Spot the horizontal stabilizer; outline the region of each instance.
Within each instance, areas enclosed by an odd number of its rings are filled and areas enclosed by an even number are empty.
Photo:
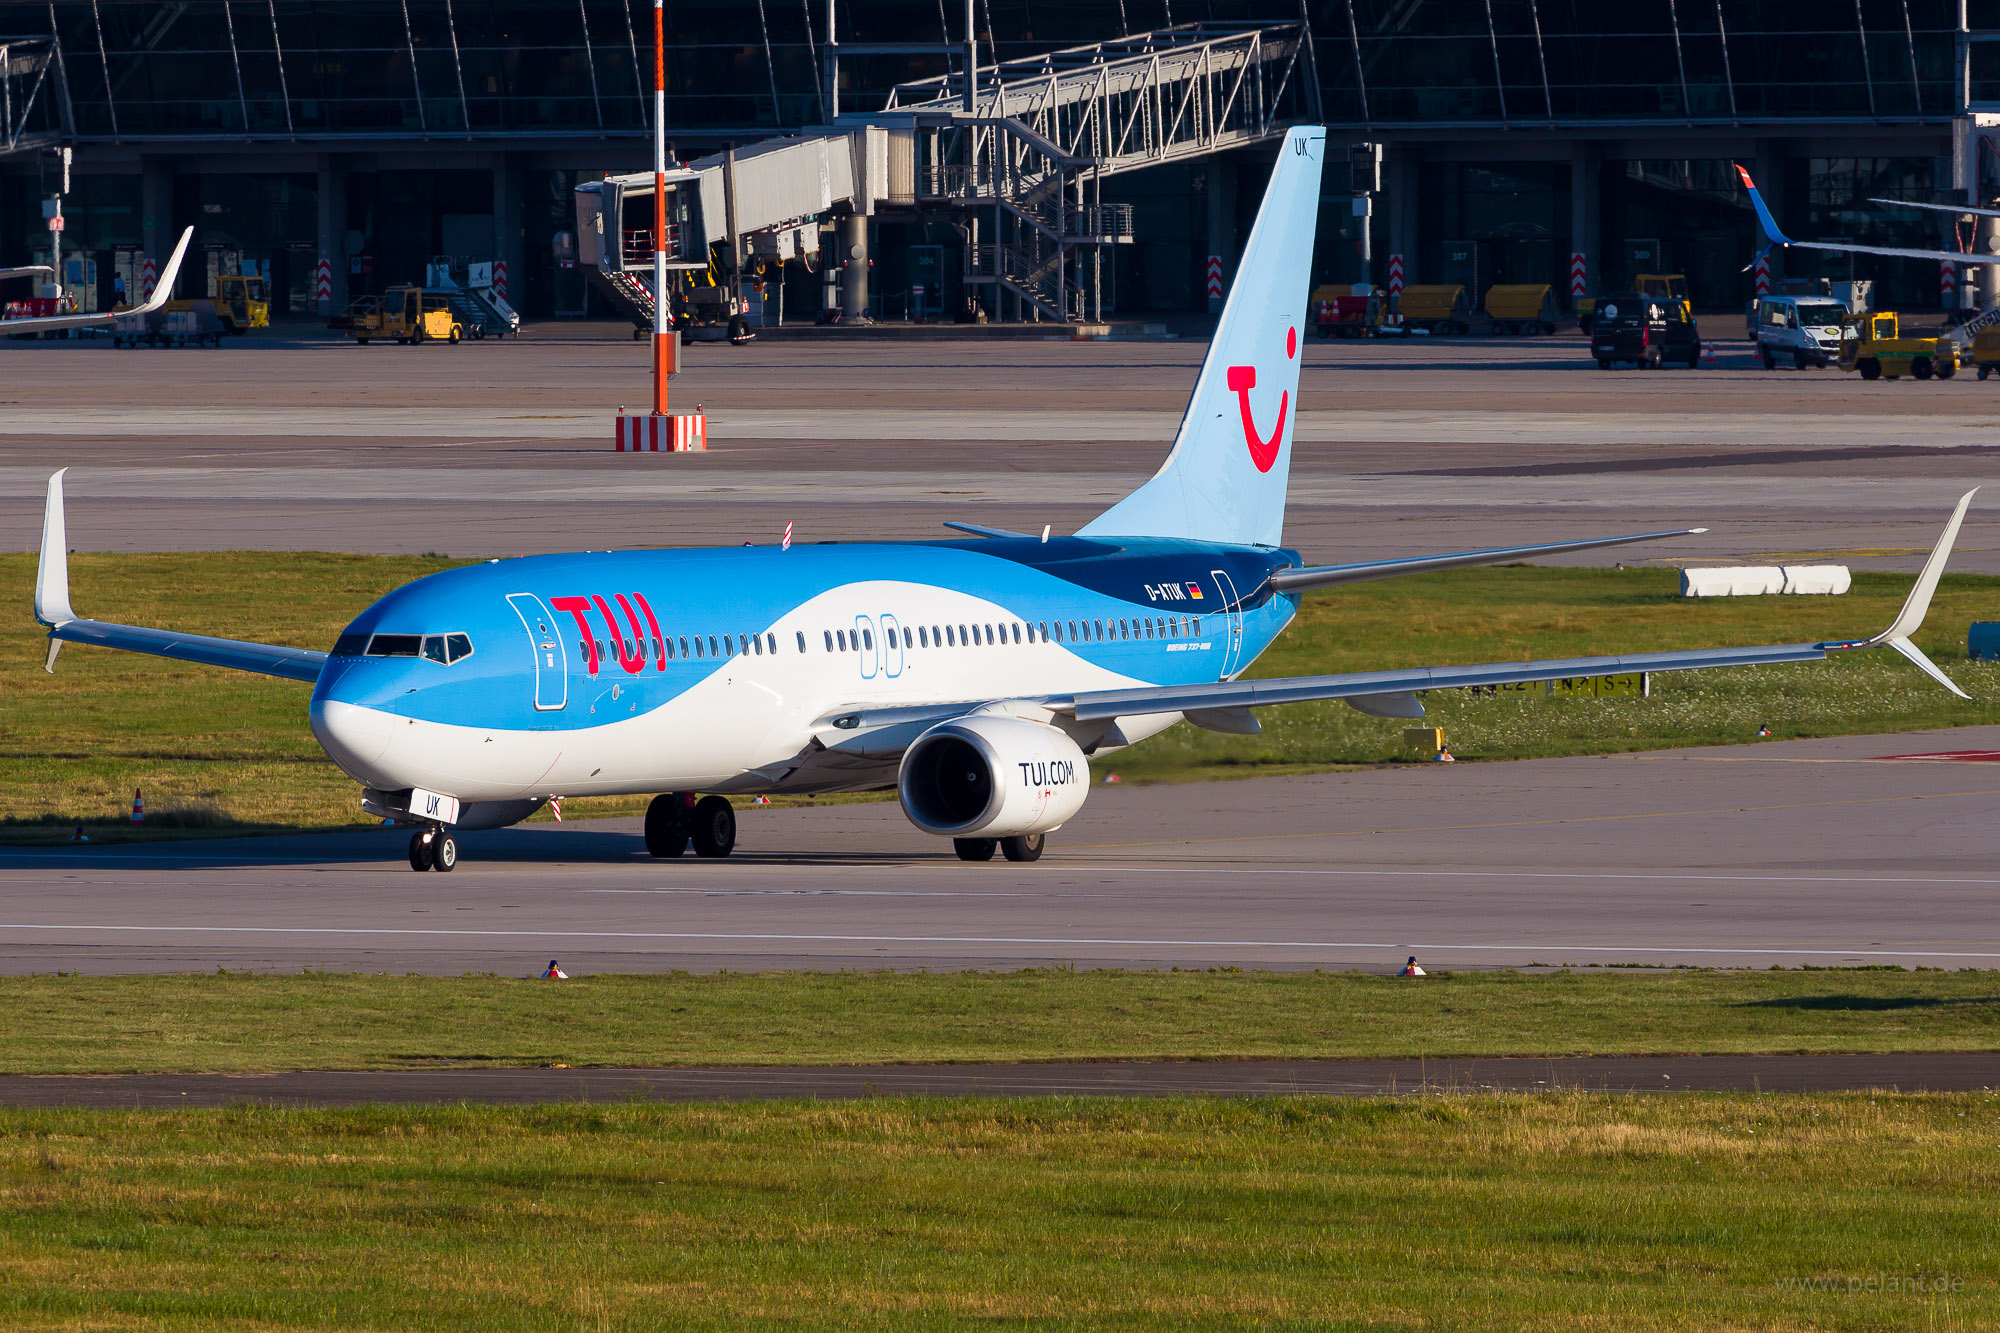
[[[1443,570],[1507,563],[1537,556],[1571,552],[1705,533],[1707,528],[1691,528],[1594,539],[1490,549],[1340,565],[1279,570],[1268,580],[1273,591],[1292,592]]]
[[[943,526],[977,536],[998,539],[1017,539],[1034,540],[1034,535],[997,527],[956,521],[944,521]]]

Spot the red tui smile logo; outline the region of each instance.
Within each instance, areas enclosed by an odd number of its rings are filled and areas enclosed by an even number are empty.
[[[1257,382],[1256,367],[1249,365],[1228,367],[1226,387],[1237,395],[1243,432],[1251,460],[1260,473],[1267,473],[1275,463],[1283,434],[1289,403],[1289,390],[1282,392],[1276,423],[1268,440],[1263,438],[1256,425],[1249,395]],[[1287,330],[1287,358],[1291,359],[1297,356],[1297,331],[1295,326]]]

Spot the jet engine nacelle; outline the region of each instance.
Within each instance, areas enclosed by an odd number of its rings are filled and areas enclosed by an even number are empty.
[[[897,785],[901,804],[909,820],[926,832],[949,838],[1009,837],[1053,831],[1077,814],[1089,790],[1088,761],[1067,733],[1049,725],[1003,716],[974,716],[941,723],[922,734],[904,753]]]

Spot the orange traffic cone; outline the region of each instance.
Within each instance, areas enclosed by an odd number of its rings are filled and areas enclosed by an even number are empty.
[[[145,811],[142,793],[140,789],[135,788],[131,817],[131,823],[136,824],[143,824],[145,820]]]
[[[1401,977],[1423,977],[1428,974],[1417,964],[1416,958],[1413,954],[1408,959],[1404,968],[1397,974]]]

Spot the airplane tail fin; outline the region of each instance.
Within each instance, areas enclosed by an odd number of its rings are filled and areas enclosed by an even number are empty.
[[[1293,127],[1284,141],[1229,295],[1171,451],[1157,475],[1079,531],[1080,535],[1175,537],[1224,543],[1275,546],[1281,544],[1308,290],[1326,138],[1323,126]]]
[[[1739,176],[1749,195],[1767,245],[1787,246],[1793,243],[1782,232],[1746,169],[1739,164],[1735,164]]]

